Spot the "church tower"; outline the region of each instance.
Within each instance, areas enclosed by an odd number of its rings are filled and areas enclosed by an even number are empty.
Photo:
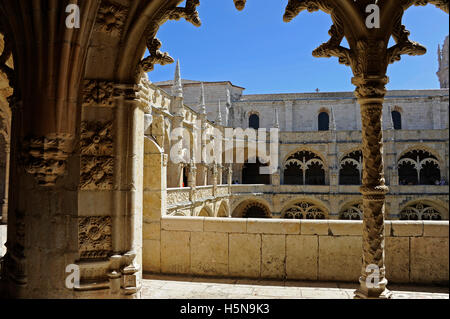
[[[444,42],[444,44],[441,51],[440,45],[438,48],[438,53],[439,69],[437,73],[440,83],[441,88],[449,88],[449,36],[447,36]]]

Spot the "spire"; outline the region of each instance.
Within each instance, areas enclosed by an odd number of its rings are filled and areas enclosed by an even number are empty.
[[[204,85],[202,81],[201,86],[201,94],[200,109],[200,113],[203,114],[207,114],[205,98],[205,94]]]
[[[274,126],[273,124],[274,128],[278,128],[280,127],[279,123],[279,119],[278,110],[279,109],[275,108],[275,113]]]
[[[331,109],[331,121],[330,121],[331,123],[330,128],[332,131],[336,131],[337,130],[335,118],[333,106]]]
[[[216,121],[216,122],[218,125],[222,125],[222,120],[221,107],[221,103],[219,99],[218,111],[218,115]]]
[[[183,97],[183,91],[181,78],[180,63],[178,59],[177,61],[176,68],[175,72],[174,81],[172,89],[172,95],[176,97]]]

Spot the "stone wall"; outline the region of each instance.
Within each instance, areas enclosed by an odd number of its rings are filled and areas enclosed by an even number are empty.
[[[153,230],[143,234],[145,239],[150,239],[153,244],[145,246],[143,267],[145,272],[184,275],[277,279],[357,282],[361,271],[362,237],[362,222],[334,221],[292,221],[241,219],[220,219],[173,217],[164,217],[147,230]],[[386,266],[388,279],[393,283],[436,284],[449,284],[449,222],[408,222],[386,221]]]

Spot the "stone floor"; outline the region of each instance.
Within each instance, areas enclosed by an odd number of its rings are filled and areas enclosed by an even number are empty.
[[[312,282],[296,281],[270,281],[248,280],[184,277],[145,275],[143,286],[143,298],[146,299],[352,299],[357,285],[350,283]],[[449,299],[449,287],[429,287],[394,285],[388,286],[393,293],[393,299]]]

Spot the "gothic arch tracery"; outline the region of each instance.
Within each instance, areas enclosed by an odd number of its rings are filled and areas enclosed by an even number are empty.
[[[439,210],[432,205],[427,203],[421,202],[416,203],[408,205],[401,211],[399,216],[400,220],[443,220],[442,216]]]
[[[339,219],[344,220],[362,220],[363,218],[363,205],[362,201],[358,201],[358,202],[347,205],[344,206],[341,210],[339,214]]]
[[[295,153],[293,155],[289,156],[284,165],[284,184],[289,185],[325,185],[325,164],[320,156],[310,151],[303,150]]]
[[[413,150],[403,154],[398,162],[399,178],[400,185],[434,185],[438,182],[440,182],[441,176],[440,167],[440,163],[437,157],[425,150],[417,149],[418,150]]]
[[[297,202],[293,205],[289,206],[289,208],[285,209],[282,215],[284,219],[309,219],[311,220],[316,219],[320,220],[327,219],[328,214],[323,208],[309,201],[305,200]]]
[[[340,162],[339,181],[339,185],[360,185],[362,179],[363,161],[362,150],[357,150],[351,152],[347,154],[342,158]]]

